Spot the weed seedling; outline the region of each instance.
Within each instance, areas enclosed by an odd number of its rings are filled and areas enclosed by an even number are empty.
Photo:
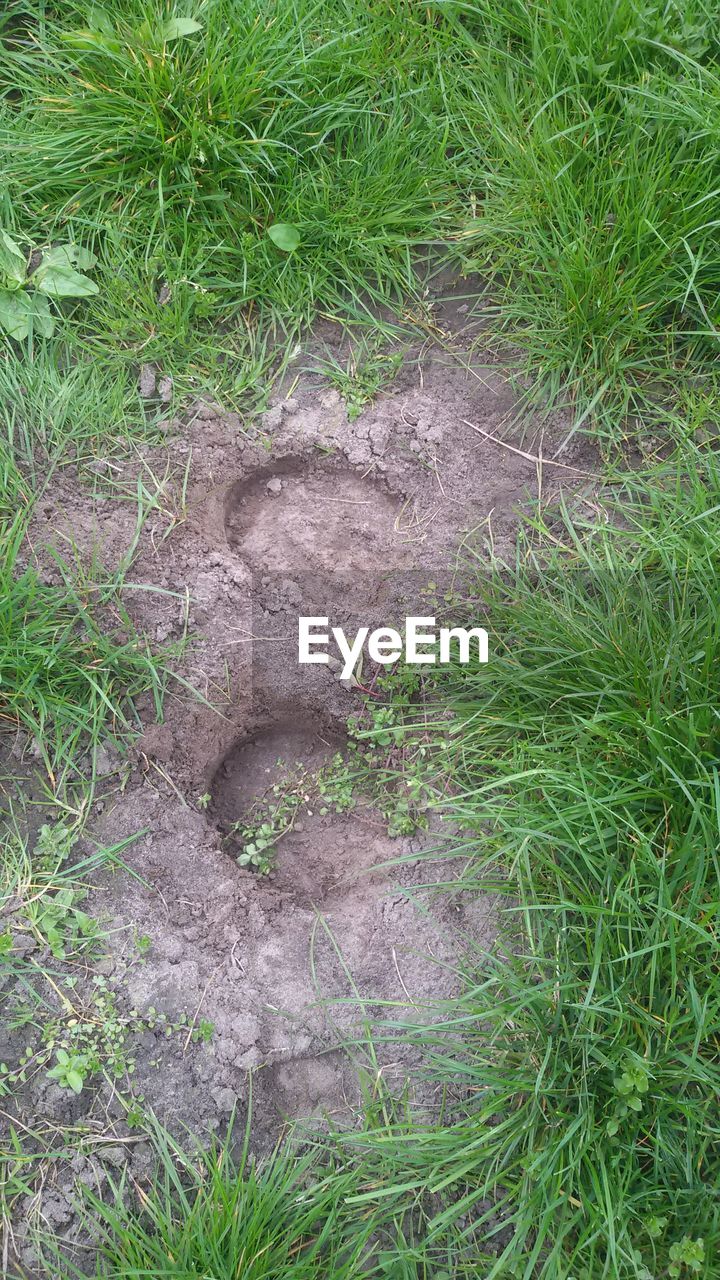
[[[67,1088],[78,1094],[82,1091],[89,1070],[87,1058],[81,1054],[71,1054],[63,1048],[58,1048],[55,1055],[56,1065],[46,1071],[47,1077],[54,1080],[62,1087]]]
[[[98,292],[98,286],[81,272],[93,267],[96,262],[95,256],[87,250],[72,244],[60,244],[42,252],[38,265],[31,271],[28,264],[35,255],[24,252],[5,229],[0,228],[0,326],[13,340],[22,341],[36,334],[44,338],[52,337],[56,323],[51,312],[48,299],[79,298],[91,296]]]

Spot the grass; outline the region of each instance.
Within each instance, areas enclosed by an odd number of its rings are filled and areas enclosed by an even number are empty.
[[[414,284],[412,253],[456,226],[461,200],[446,160],[448,111],[444,81],[455,60],[453,31],[416,6],[361,5],[354,0],[249,7],[226,0],[196,6],[198,31],[179,40],[164,40],[165,3],[108,4],[93,31],[83,5],[15,6],[0,83],[6,94],[0,136],[7,214],[19,234],[44,240],[65,227],[71,237],[98,250],[106,267],[97,304],[77,309],[79,342],[145,359],[157,354],[178,372],[197,377],[205,366],[221,381],[226,352],[239,345],[241,361],[269,328],[287,336],[319,310],[364,310],[363,298],[399,300]],[[284,254],[267,234],[273,222],[291,223],[299,229],[300,249]]]
[[[109,1199],[87,1192],[86,1201],[91,1227],[99,1248],[96,1276],[116,1280],[145,1276],[182,1278],[210,1274],[217,1280],[281,1280],[290,1274],[304,1280],[314,1277],[381,1277],[440,1274],[411,1269],[415,1251],[410,1226],[386,1214],[382,1220],[353,1206],[353,1196],[363,1189],[364,1167],[343,1157],[340,1149],[288,1140],[259,1162],[249,1152],[250,1120],[241,1135],[233,1116],[225,1138],[200,1151],[189,1138],[184,1144],[173,1138],[152,1115],[146,1126],[158,1162],[151,1186],[133,1199],[122,1182],[113,1185]],[[88,1274],[51,1250],[47,1257],[68,1276]]]
[[[108,739],[127,733],[138,723],[133,700],[141,693],[150,692],[160,715],[167,676],[165,664],[155,656],[134,628],[122,598],[123,571],[99,578],[79,564],[72,568],[56,553],[53,558],[59,583],[44,582],[37,568],[23,565],[21,554],[27,531],[24,511],[5,527],[2,543],[3,559],[0,568],[0,715],[4,732],[20,732],[33,744],[44,764],[52,790],[61,795],[69,783],[95,774],[94,755],[103,735]]]
[[[718,94],[717,5],[703,2],[686,6],[586,0],[529,6],[481,1],[466,7],[467,23],[457,23],[482,74],[466,80],[460,131],[481,161],[476,175],[477,217],[465,228],[466,260],[493,271],[502,321],[521,344],[542,391],[573,398],[583,413],[593,407],[609,430],[614,417],[631,407],[648,409],[673,396],[688,374],[713,381],[712,363],[718,337],[718,238],[713,206],[718,179],[716,150]]]
[[[453,1193],[430,1227],[430,1239],[467,1214],[475,1229],[488,1232],[483,1276],[623,1278],[714,1273],[720,1234],[720,1134],[716,1105],[720,1084],[717,1030],[720,1013],[718,858],[720,828],[718,602],[720,465],[716,453],[685,445],[668,463],[620,479],[605,508],[588,519],[567,510],[534,521],[513,565],[479,571],[468,611],[488,608],[494,642],[488,667],[446,669],[432,680],[427,711],[435,750],[428,772],[453,791],[442,807],[464,827],[469,887],[500,895],[507,943],[493,958],[468,956],[465,992],[434,1026],[402,1028],[425,1048],[430,1076],[466,1094],[455,1122],[372,1141],[386,1183],[401,1169],[404,1184]],[[685,1253],[703,1261],[673,1270]]]
[[[111,0],[102,11],[71,2],[49,4],[18,0],[4,18],[4,60],[0,75],[0,167],[5,223],[29,243],[44,244],[61,234],[100,252],[99,295],[74,307],[66,340],[75,356],[99,351],[117,367],[157,358],[188,387],[214,384],[233,397],[227,359],[258,373],[257,350],[291,344],[299,327],[319,313],[358,318],[382,300],[399,307],[404,295],[419,291],[427,252],[443,252],[493,281],[482,304],[525,353],[537,390],[571,402],[617,440],[629,412],[657,413],[685,384],[715,386],[720,261],[713,209],[718,182],[718,7],[715,0],[694,0],[690,6],[631,0],[559,0],[529,7],[514,0],[367,5],[353,0],[300,0],[281,6],[210,0],[186,6],[192,29],[178,37],[166,0]],[[300,244],[284,253],[267,233],[274,222],[295,226]],[[240,373],[243,394],[253,383]]]

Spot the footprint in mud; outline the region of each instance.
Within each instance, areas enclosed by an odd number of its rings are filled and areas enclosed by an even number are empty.
[[[228,545],[253,569],[260,572],[327,570],[345,573],[409,565],[413,546],[408,535],[404,499],[389,493],[377,482],[348,470],[319,466],[315,469],[292,459],[285,459],[230,488],[226,501],[225,523]]]
[[[287,820],[287,830],[273,847],[272,889],[291,895],[297,906],[339,907],[348,893],[355,900],[366,895],[375,898],[379,878],[367,875],[370,868],[392,856],[392,843],[376,815],[361,801],[347,812],[338,813],[317,793],[313,776],[334,757],[345,741],[342,735],[313,721],[277,723],[235,746],[218,769],[212,787],[213,805],[221,826],[227,831],[238,821],[244,822],[264,814],[263,797],[271,804],[288,792],[293,798]]]
[[[237,928],[243,934],[243,979],[257,1006],[272,1014],[268,1043],[283,1045],[290,1026],[312,1024],[317,1035],[325,1024],[320,1007],[327,998],[334,1005],[330,1021],[338,1030],[357,1022],[356,992],[371,993],[374,1001],[422,1003],[454,980],[438,968],[453,955],[445,924],[415,906],[411,893],[393,887],[398,879],[413,882],[413,873],[388,866],[408,851],[404,844],[390,837],[379,814],[359,796],[354,806],[339,813],[319,798],[312,777],[343,747],[342,737],[319,720],[277,722],[238,743],[225,758],[212,783],[213,810],[226,833],[236,821],[251,821],[259,798],[275,799],[273,787],[294,789],[301,798],[290,823],[272,848],[272,874],[255,876],[252,907],[237,916]],[[297,1081],[295,1114],[307,1114],[314,1108]],[[226,846],[231,858],[244,846],[230,838]]]
[[[217,770],[212,783],[212,791],[214,811],[223,826],[228,826],[240,819],[254,801],[269,793],[275,784],[284,783],[292,772],[314,772],[329,761],[344,744],[345,735],[337,730],[326,727],[320,719],[300,716],[276,721],[265,728],[240,740],[227,754]]]

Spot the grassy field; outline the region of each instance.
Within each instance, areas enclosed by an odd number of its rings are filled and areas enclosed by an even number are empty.
[[[657,1280],[716,1275],[720,1240],[719,973],[720,689],[720,473],[715,452],[720,301],[720,3],[655,0],[439,0],[190,1],[106,0],[105,5],[8,0],[0,17],[0,706],[3,729],[35,737],[62,826],[30,849],[19,813],[5,834],[1,898],[65,953],[84,955],[94,934],[81,909],[83,882],[122,848],[73,865],[70,853],[91,808],[99,741],[133,733],[139,693],[162,705],[170,661],[133,632],[121,598],[129,561],[89,576],[69,553],[48,582],[26,563],[28,521],[54,469],[77,457],[123,455],[139,441],[159,439],[158,419],[203,394],[248,415],[261,406],[304,326],[331,316],[373,338],[377,306],[405,325],[425,318],[424,283],[439,266],[453,264],[490,324],[482,339],[512,351],[537,397],[572,406],[575,425],[602,440],[609,471],[599,508],[537,511],[511,565],[474,565],[468,615],[489,606],[499,655],[486,670],[455,669],[422,684],[423,724],[399,691],[392,702],[416,788],[461,826],[470,887],[496,889],[507,919],[506,958],[467,955],[463,995],[425,1024],[397,1028],[420,1045],[428,1075],[442,1087],[466,1086],[447,1123],[430,1126],[388,1097],[369,1096],[362,1129],[258,1167],[221,1146],[196,1159],[155,1126],[150,1134],[162,1170],[142,1212],[90,1201],[104,1236],[99,1276],[377,1276],[392,1280],[473,1276],[553,1280]],[[3,1157],[0,1202],[7,1220],[27,1190],[33,1161],[19,1138]],[[14,956],[10,928],[0,932],[0,967],[37,1008],[52,980]],[[138,390],[138,367],[148,361],[173,380],[169,406],[148,411]],[[626,472],[620,449],[639,443],[643,462]],[[153,496],[138,499],[138,528]]]
[[[604,508],[587,520],[565,511],[529,524],[515,562],[478,575],[468,612],[481,601],[490,608],[494,660],[470,673],[463,665],[426,678],[422,726],[415,700],[395,697],[397,722],[433,756],[407,754],[407,774],[442,794],[450,780],[455,795],[449,811],[466,833],[459,847],[470,855],[468,883],[480,891],[493,887],[505,905],[507,959],[469,956],[466,991],[434,1027],[402,1027],[427,1051],[429,1072],[448,1087],[463,1078],[471,1096],[464,1115],[442,1128],[385,1134],[371,1146],[383,1167],[395,1160],[407,1186],[454,1189],[456,1197],[431,1225],[430,1238],[469,1212],[475,1234],[484,1222],[492,1249],[481,1275],[553,1276],[681,1276],[713,1270],[720,1229],[717,1189],[720,1172],[717,935],[720,799],[717,747],[720,610],[717,601],[719,471],[716,457],[686,447],[660,467],[616,479]],[[460,1033],[465,1050],[447,1047],[451,1033]]]

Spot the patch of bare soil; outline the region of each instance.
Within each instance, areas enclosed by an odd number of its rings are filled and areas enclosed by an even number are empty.
[[[231,487],[227,496],[225,517],[228,546],[256,573],[291,572],[359,573],[388,567],[388,556],[396,567],[412,563],[412,549],[400,523],[402,505],[399,499],[374,479],[328,461],[290,458],[285,458]]]
[[[93,826],[94,839],[109,844],[137,835],[124,856],[134,875],[118,872],[100,877],[87,909],[109,922],[111,953],[103,967],[123,1007],[162,1010],[171,1023],[184,1013],[215,1028],[208,1042],[146,1030],[133,1039],[133,1089],[168,1123],[206,1133],[248,1098],[248,1069],[254,1068],[255,1141],[260,1148],[272,1142],[285,1118],[327,1113],[347,1121],[353,1104],[353,1073],[337,1043],[360,1026],[364,1017],[422,1016],[423,1005],[456,989],[455,967],[469,939],[482,949],[493,945],[493,901],[422,893],[417,886],[448,876],[448,863],[412,860],[424,850],[422,838],[390,838],[381,817],[362,799],[349,813],[321,813],[308,804],[277,845],[275,869],[266,877],[237,865],[229,832],[259,796],[299,767],[313,771],[343,745],[346,719],[362,705],[362,694],[344,687],[323,667],[297,665],[297,613],[327,613],[332,621],[385,619],[408,601],[420,581],[450,565],[462,540],[510,544],[520,508],[539,491],[536,463],[472,430],[466,420],[499,438],[517,411],[517,397],[501,368],[454,361],[439,349],[429,351],[352,423],[340,395],[319,378],[307,377],[272,407],[252,440],[238,416],[198,402],[167,452],[148,449],[121,479],[131,494],[139,476],[167,474],[159,501],[145,524],[131,578],[145,589],[127,591],[137,624],[160,642],[190,636],[180,669],[207,702],[172,696],[160,726],[146,705],[146,729],[119,789],[112,749],[107,750],[108,786]],[[97,468],[57,475],[37,515],[32,545],[60,544],[70,531],[76,546],[113,564],[129,549],[136,525],[132,503],[118,501],[118,475],[107,484]],[[129,1141],[120,1153],[139,1177],[146,1171],[147,1151],[134,1145],[118,1097],[124,1085],[100,1082],[77,1097],[37,1078],[11,1105],[22,1121],[33,1113]],[[52,1171],[49,1184],[62,1205],[45,1214],[71,1232],[73,1221],[62,1173]],[[524,424],[543,436],[546,457],[565,435],[566,421]],[[542,493],[582,482],[577,474],[547,467]],[[105,1177],[101,1144],[89,1159],[99,1186]],[[409,1062],[397,1051],[387,1069],[402,1077]],[[190,481],[184,506],[180,496],[187,463]],[[574,445],[562,461],[583,463]],[[150,950],[140,956],[137,938],[150,938]]]

